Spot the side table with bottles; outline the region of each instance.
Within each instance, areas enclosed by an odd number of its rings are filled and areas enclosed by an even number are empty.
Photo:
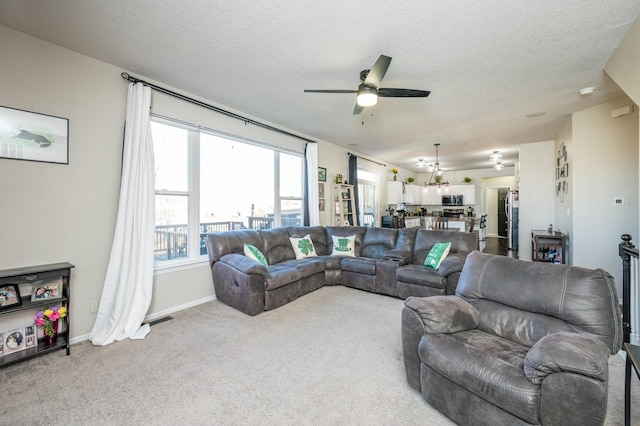
[[[532,245],[532,260],[536,262],[546,262],[551,263],[566,264],[566,242],[567,236],[561,232],[544,230],[532,230],[532,237],[531,241]]]

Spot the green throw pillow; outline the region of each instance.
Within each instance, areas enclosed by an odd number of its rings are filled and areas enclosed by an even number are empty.
[[[433,247],[429,253],[425,258],[424,265],[433,269],[437,270],[442,262],[448,254],[450,250],[451,244],[450,242],[444,243],[437,242]]]
[[[301,238],[295,238],[291,237],[289,238],[297,259],[301,259],[303,258],[317,256],[313,243],[309,234]]]
[[[259,262],[265,266],[268,266],[267,260],[260,250],[255,247],[255,246],[248,244],[244,243],[244,255],[251,259],[255,260]]]
[[[340,256],[346,256],[355,257],[355,235],[351,236],[338,236],[332,235],[333,249],[331,255]]]

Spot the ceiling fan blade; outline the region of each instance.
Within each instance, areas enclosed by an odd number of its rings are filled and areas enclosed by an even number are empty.
[[[364,109],[365,108],[356,103],[354,108],[353,115],[357,115],[361,113]]]
[[[357,93],[357,90],[311,90],[305,89],[304,92],[311,93]]]
[[[402,98],[415,97],[427,97],[431,93],[430,91],[411,89],[389,88],[379,88],[377,92],[379,97],[398,97]]]
[[[384,55],[381,55],[370,70],[364,82],[365,85],[377,88],[379,87],[385,75],[390,64],[392,58]]]

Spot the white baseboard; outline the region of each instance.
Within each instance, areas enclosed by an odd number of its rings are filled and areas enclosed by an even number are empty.
[[[145,317],[144,321],[148,322],[164,317],[173,313],[181,311],[210,301],[216,300],[215,294],[204,298],[195,300],[185,304],[172,307],[168,309],[150,314]],[[90,333],[83,335],[74,337],[69,340],[71,345],[85,341],[89,339]]]

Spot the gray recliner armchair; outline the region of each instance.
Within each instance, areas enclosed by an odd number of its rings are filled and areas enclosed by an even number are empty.
[[[403,352],[407,379],[410,385],[421,392],[427,402],[457,423],[467,425],[523,425],[527,424],[558,425],[603,425],[606,413],[608,378],[608,357],[619,352],[622,340],[622,323],[614,281],[607,272],[563,265],[530,262],[476,252],[468,256],[459,280],[455,296],[408,297],[402,315]]]

